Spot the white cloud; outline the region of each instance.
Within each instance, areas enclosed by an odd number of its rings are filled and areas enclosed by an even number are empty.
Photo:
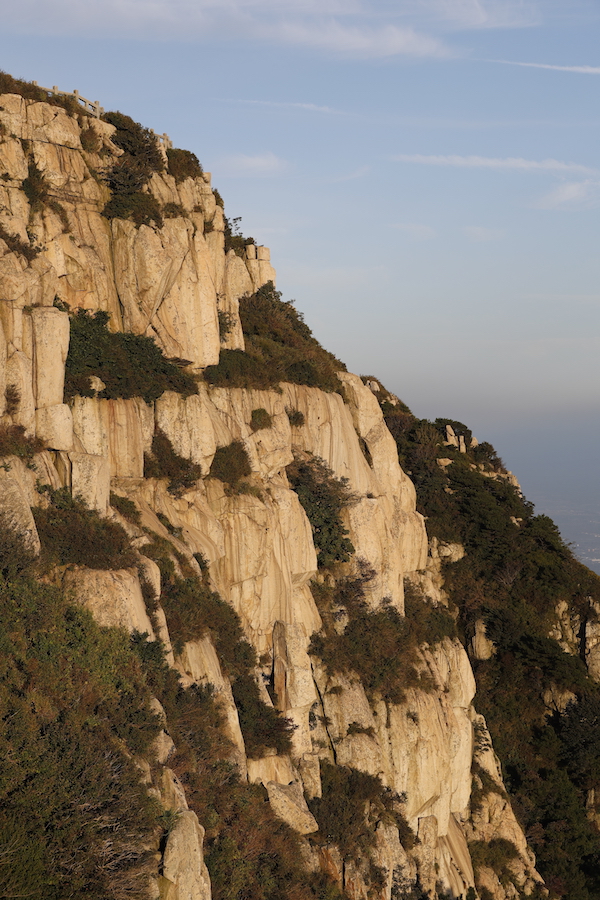
[[[288,167],[287,162],[270,151],[255,155],[235,154],[223,157],[214,164],[214,171],[220,175],[229,176],[272,176],[282,174]]]
[[[413,223],[398,223],[392,225],[393,228],[400,230],[417,240],[430,240],[436,236],[436,232],[431,226]]]
[[[473,242],[487,242],[499,240],[504,236],[504,232],[502,230],[489,228],[482,226],[467,226],[462,229],[465,235]]]
[[[495,62],[507,65],[535,68],[574,73],[600,75],[600,67],[596,66],[583,65],[573,66],[565,66],[550,64],[523,62],[518,62],[503,60],[489,60],[489,62]]]
[[[367,58],[379,58],[398,55],[418,57],[442,57],[450,55],[440,40],[431,36],[419,33],[408,27],[400,27],[390,24],[379,27],[363,25],[348,25],[335,20],[325,22],[317,20],[308,23],[301,21],[284,21],[257,27],[257,36],[284,43],[302,45],[343,55]]]
[[[393,161],[438,166],[446,166],[464,168],[485,168],[503,170],[552,172],[578,172],[582,174],[596,173],[595,169],[576,163],[567,163],[553,159],[547,159],[539,161],[513,157],[500,158],[476,156],[401,154],[391,157]]]
[[[600,205],[600,181],[592,179],[588,179],[583,181],[562,183],[539,199],[533,206],[543,209],[556,210],[582,209],[594,207]]]
[[[365,177],[371,170],[370,166],[365,165],[348,174],[344,175],[337,176],[333,178],[327,180],[331,183],[336,183],[354,180],[360,178]]]
[[[456,27],[468,29],[510,28],[527,27],[537,23],[540,17],[538,3],[533,0],[417,0],[417,6],[439,19],[447,21]]]

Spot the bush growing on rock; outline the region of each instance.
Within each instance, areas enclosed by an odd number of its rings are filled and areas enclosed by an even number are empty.
[[[36,453],[41,452],[45,447],[44,442],[39,438],[26,435],[24,426],[20,425],[12,425],[0,424],[0,457],[10,456],[14,456],[27,461],[31,461]]]
[[[99,392],[98,397],[110,399],[142,397],[149,405],[168,389],[187,396],[197,393],[197,384],[191,376],[165,358],[162,352],[152,338],[125,332],[112,332],[108,330],[109,313],[102,311],[91,312],[79,308],[70,318],[70,342],[65,374],[65,402],[75,396],[97,396],[90,386],[90,376],[97,376],[104,382],[105,388]]]
[[[144,478],[169,478],[167,489],[174,496],[179,497],[196,485],[201,476],[201,467],[176,453],[169,439],[161,430],[157,429],[152,441],[151,454],[144,454]]]
[[[343,509],[352,499],[346,479],[336,479],[333,473],[318,456],[305,459],[297,458],[286,470],[290,484],[297,494],[312,527],[314,544],[317,551],[319,567],[329,567],[336,563],[348,561],[354,552],[354,548],[347,536],[348,532],[342,524],[341,513]]]
[[[169,174],[174,176],[176,183],[180,183],[188,178],[195,178],[200,177],[203,173],[203,169],[196,155],[188,150],[174,148],[167,149],[168,169]]]
[[[122,569],[136,565],[137,556],[130,544],[129,538],[121,526],[102,517],[94,510],[89,509],[80,499],[72,497],[67,487],[56,491],[48,490],[52,503],[46,508],[34,507],[32,511],[42,546],[42,558],[45,566],[73,564],[95,569]]]
[[[262,700],[255,680],[249,673],[238,677],[233,683],[232,690],[239,716],[240,724],[245,743],[246,753],[249,758],[259,758],[265,756],[269,750],[274,750],[279,754],[286,754],[290,752],[292,744],[291,735],[295,727],[290,720],[279,715],[275,709],[269,706]]]
[[[161,725],[149,708],[150,696],[137,656],[130,651],[128,635],[123,630],[98,626],[88,611],[70,602],[58,588],[34,580],[16,557],[0,577],[0,649],[1,653],[0,706],[3,726],[0,735],[0,752],[4,763],[0,775],[0,842],[5,851],[0,856],[0,895],[8,897],[29,897],[35,900],[62,900],[66,897],[85,897],[94,900],[145,900],[147,878],[157,870],[151,851],[157,835],[156,803],[150,800],[131,755],[146,754]],[[9,545],[2,541],[5,555]]]
[[[235,441],[228,445],[217,449],[210,470],[210,476],[217,479],[234,488],[238,486],[241,479],[250,475],[251,471],[250,461],[246,449],[241,441]]]
[[[263,408],[252,409],[250,427],[255,432],[259,430],[271,428],[272,424],[272,418],[268,411]]]

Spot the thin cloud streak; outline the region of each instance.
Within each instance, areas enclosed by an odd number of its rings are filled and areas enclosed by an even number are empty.
[[[478,156],[399,154],[391,157],[392,161],[437,166],[446,166],[462,168],[484,168],[502,170],[550,172],[578,172],[582,174],[588,174],[597,173],[595,169],[576,163],[567,163],[553,159],[547,159],[539,161],[513,157],[503,158],[494,158]]]
[[[507,65],[542,69],[583,74],[587,74],[600,75],[600,66],[591,66],[587,65],[575,66],[565,66],[550,64],[510,61],[506,60],[486,60],[484,61]]]
[[[226,100],[222,102],[237,103],[247,105],[253,105],[276,108],[291,109],[299,109],[311,112],[318,112],[333,115],[340,115],[344,116],[352,114],[326,106],[322,106],[311,103],[276,101],[271,101],[248,99],[236,99],[234,100]]]

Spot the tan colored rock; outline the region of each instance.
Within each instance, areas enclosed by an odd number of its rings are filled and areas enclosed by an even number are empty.
[[[297,780],[297,773],[288,757],[274,755],[256,759],[247,759],[248,780],[252,783],[262,783],[266,788],[270,781],[280,784],[288,784]]]
[[[203,474],[208,474],[217,445],[211,414],[207,385],[199,385],[199,394],[185,398],[178,394],[170,391],[163,394],[155,403],[156,426],[166,434],[178,454],[201,466]]]
[[[28,435],[35,432],[35,402],[33,392],[33,372],[32,361],[22,351],[14,350],[9,354],[6,365],[5,383],[15,386],[19,396],[19,406],[12,418],[15,424],[23,425]]]
[[[473,658],[477,660],[487,660],[491,658],[495,651],[495,645],[487,638],[485,622],[479,618],[475,623],[475,633],[471,641]]]
[[[74,435],[77,446],[84,452],[90,455],[109,458],[109,434],[108,403],[100,401],[94,398],[76,396],[73,400],[71,405]]]
[[[245,295],[253,293],[254,287],[245,262],[232,251],[227,256],[225,266],[224,292],[219,298],[219,307],[230,319],[231,330],[222,342],[222,347],[228,349],[245,349],[245,343],[239,316],[239,299]]]
[[[84,453],[70,452],[69,457],[71,464],[71,486],[73,495],[81,498],[89,508],[94,509],[103,514],[107,512],[109,504],[110,482],[110,471],[108,457],[96,456]]]
[[[144,469],[144,452],[150,451],[154,430],[154,411],[140,397],[129,400],[104,400],[100,401],[105,408],[107,427],[111,476],[142,478]]]
[[[16,474],[12,470],[12,466],[16,462],[13,457],[5,457],[0,459],[0,522],[21,537],[25,548],[36,556],[40,553],[41,546],[34,519],[25,493]]]
[[[233,697],[229,680],[223,675],[214,646],[210,638],[207,636],[192,642],[186,642],[182,653],[177,659],[177,666],[184,677],[189,682],[212,684],[222,712],[225,718],[224,730],[226,735],[232,743],[233,752],[232,756],[238,767],[242,778],[246,777],[246,767],[245,748],[237,711]]]
[[[73,422],[70,408],[65,403],[53,406],[38,408],[35,415],[35,430],[38,437],[45,442],[48,447],[55,450],[70,451],[73,447]]]
[[[210,900],[211,896],[210,876],[204,861],[203,850],[204,830],[194,812],[187,810],[181,812],[175,826],[168,836],[162,862],[162,874],[159,879],[161,900]]]
[[[148,633],[150,641],[155,639],[153,628],[146,609],[137,574],[131,570],[98,570],[79,568],[73,568],[64,571],[63,584],[77,602],[81,603],[90,610],[98,624],[111,627],[123,627],[129,632]]]
[[[318,824],[308,809],[301,786],[297,783],[287,784],[279,784],[275,782],[268,782],[266,786],[271,806],[275,815],[287,823],[292,829],[300,834],[309,834],[318,831]]]

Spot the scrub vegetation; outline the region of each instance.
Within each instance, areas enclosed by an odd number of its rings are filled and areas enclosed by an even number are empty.
[[[292,303],[283,301],[281,293],[275,290],[272,282],[268,282],[252,295],[241,298],[239,306],[240,317],[245,338],[246,351],[236,350],[222,350],[219,363],[206,369],[204,374],[208,383],[220,386],[279,390],[280,381],[316,387],[329,392],[340,391],[341,387],[336,372],[345,369],[344,365],[320,345]]]
[[[70,315],[70,341],[65,374],[65,402],[77,395],[110,399],[142,397],[148,405],[168,390],[187,396],[197,393],[197,384],[191,375],[167,359],[152,338],[126,332],[113,332],[108,329],[110,314],[104,311],[91,312],[84,309],[78,309]],[[90,376],[98,376],[104,383],[106,387],[97,394],[91,387]],[[69,310],[65,304],[60,304],[61,308]]]
[[[450,419],[420,420],[405,409],[383,402],[387,425],[396,439],[400,463],[416,484],[418,509],[427,517],[428,533],[442,540],[463,543],[466,556],[445,569],[445,586],[458,611],[458,627],[465,643],[473,636],[476,620],[483,620],[496,649],[490,660],[472,662],[478,687],[477,709],[485,715],[496,751],[502,760],[504,777],[513,807],[535,853],[538,868],[551,892],[571,900],[592,900],[600,895],[600,840],[586,808],[591,790],[600,791],[600,744],[594,738],[600,715],[600,687],[590,679],[576,647],[568,654],[550,634],[557,625],[556,606],[564,600],[583,624],[596,618],[595,604],[600,602],[600,578],[577,561],[549,517],[535,514],[533,507],[510,481],[500,457],[488,442],[470,448],[471,431],[461,423]],[[572,692],[576,698],[562,714],[547,709],[543,694],[555,689]],[[465,437],[466,454],[445,444],[446,424]],[[439,466],[439,458],[452,460],[449,465]]]

